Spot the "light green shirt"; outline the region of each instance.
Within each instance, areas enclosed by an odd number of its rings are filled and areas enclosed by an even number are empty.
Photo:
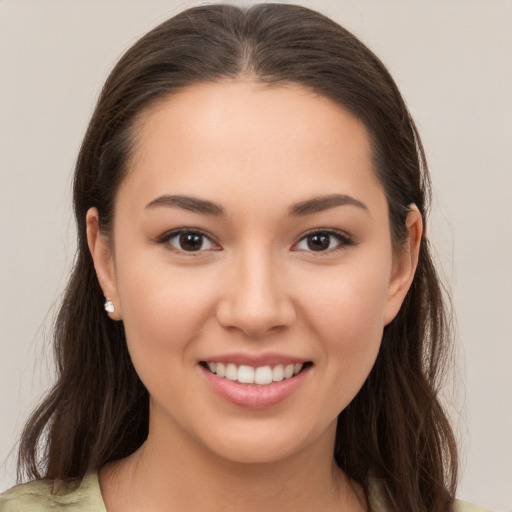
[[[101,494],[97,472],[91,472],[85,477],[77,488],[72,490],[76,483],[68,482],[55,485],[52,481],[34,481],[14,487],[0,495],[0,512],[107,512]],[[370,491],[369,501],[374,512],[387,512],[376,488]],[[457,500],[455,512],[491,512],[469,503]]]
[[[72,487],[77,483],[69,482],[54,485],[53,481],[37,480],[14,487],[0,495],[0,512],[107,512],[101,494],[97,472],[88,473],[78,487],[73,492]]]

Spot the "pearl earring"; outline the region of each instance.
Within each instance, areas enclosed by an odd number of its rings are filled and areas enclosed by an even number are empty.
[[[104,305],[105,312],[112,313],[116,310],[115,309],[114,305],[111,299],[107,298],[106,299]]]

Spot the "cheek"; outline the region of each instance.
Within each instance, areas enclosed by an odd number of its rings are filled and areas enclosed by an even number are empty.
[[[311,277],[309,292],[301,295],[306,298],[304,308],[308,313],[309,319],[327,338],[339,340],[334,346],[357,350],[377,335],[382,333],[387,302],[390,269],[391,265],[384,261],[378,266],[361,265],[339,270],[335,269],[320,280]]]
[[[123,318],[128,345],[134,358],[140,355],[146,358],[158,359],[162,354],[178,350],[182,351],[186,346],[197,337],[206,317],[210,314],[214,300],[212,287],[205,286],[209,281],[204,279],[199,270],[195,272],[188,269],[171,268],[167,265],[158,265],[146,266],[143,259],[139,262],[135,258],[118,269],[118,288],[122,309]]]
[[[170,413],[191,388],[191,380],[195,372],[190,371],[197,363],[197,355],[194,350],[211,310],[213,289],[206,287],[204,278],[188,269],[171,268],[167,265],[148,267],[139,271],[140,265],[129,264],[124,267],[129,273],[123,274],[119,268],[120,284],[119,293],[128,348],[135,370],[155,403]]]
[[[326,375],[333,389],[332,398],[338,413],[348,405],[363,384],[372,368],[379,351],[384,327],[384,313],[387,301],[388,280],[385,265],[379,269],[363,269],[359,272],[339,272],[328,279],[316,283],[316,293],[310,294],[310,298],[303,306],[309,327],[317,339],[321,341],[322,362],[325,366]]]

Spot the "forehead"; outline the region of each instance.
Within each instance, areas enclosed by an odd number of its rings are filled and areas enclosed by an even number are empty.
[[[131,186],[148,201],[158,194],[176,192],[222,197],[228,191],[253,195],[260,193],[267,194],[267,199],[292,193],[296,196],[331,193],[343,183],[343,193],[350,193],[351,188],[363,188],[370,182],[380,188],[374,173],[368,134],[363,124],[340,105],[301,86],[293,84],[273,86],[240,80],[194,85],[160,100],[149,108],[141,117],[137,126],[133,156],[128,168],[128,176],[121,189]]]

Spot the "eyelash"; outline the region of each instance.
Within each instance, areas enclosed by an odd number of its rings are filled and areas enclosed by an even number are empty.
[[[173,246],[171,242],[174,239],[182,236],[183,235],[194,235],[202,238],[202,242],[201,246],[207,241],[214,246],[219,247],[219,249],[205,249],[208,250],[219,250],[220,248],[217,243],[212,240],[212,238],[202,231],[197,229],[189,228],[182,228],[167,232],[160,236],[156,241],[159,244],[167,244],[175,252],[192,256],[196,256],[206,251],[204,249],[188,251],[178,247]]]
[[[220,246],[208,235],[201,230],[190,228],[183,228],[166,232],[155,241],[159,244],[167,244],[175,252],[192,256],[196,256],[206,251],[215,250],[221,250]],[[354,241],[345,233],[337,230],[329,229],[316,229],[306,233],[293,245],[291,250],[295,251],[308,252],[319,255],[328,254],[344,249],[354,244]],[[172,245],[171,240],[178,238],[178,243],[180,243],[179,237],[185,235],[189,235],[201,237],[201,247],[197,250],[187,250]],[[297,248],[302,241],[307,243],[307,239],[315,236],[322,236],[329,237],[329,247],[325,250],[303,249]],[[201,249],[206,241],[216,248]],[[334,247],[330,247],[333,237],[338,242]]]
[[[350,246],[354,245],[353,239],[345,233],[341,231],[330,229],[315,229],[304,234],[293,246],[292,250],[308,252],[319,256],[333,253],[345,249]],[[316,251],[312,249],[295,249],[302,241],[307,243],[307,239],[314,236],[324,236],[329,237],[329,247],[332,241],[332,238],[336,239],[337,243],[334,247],[330,247],[325,250]]]

